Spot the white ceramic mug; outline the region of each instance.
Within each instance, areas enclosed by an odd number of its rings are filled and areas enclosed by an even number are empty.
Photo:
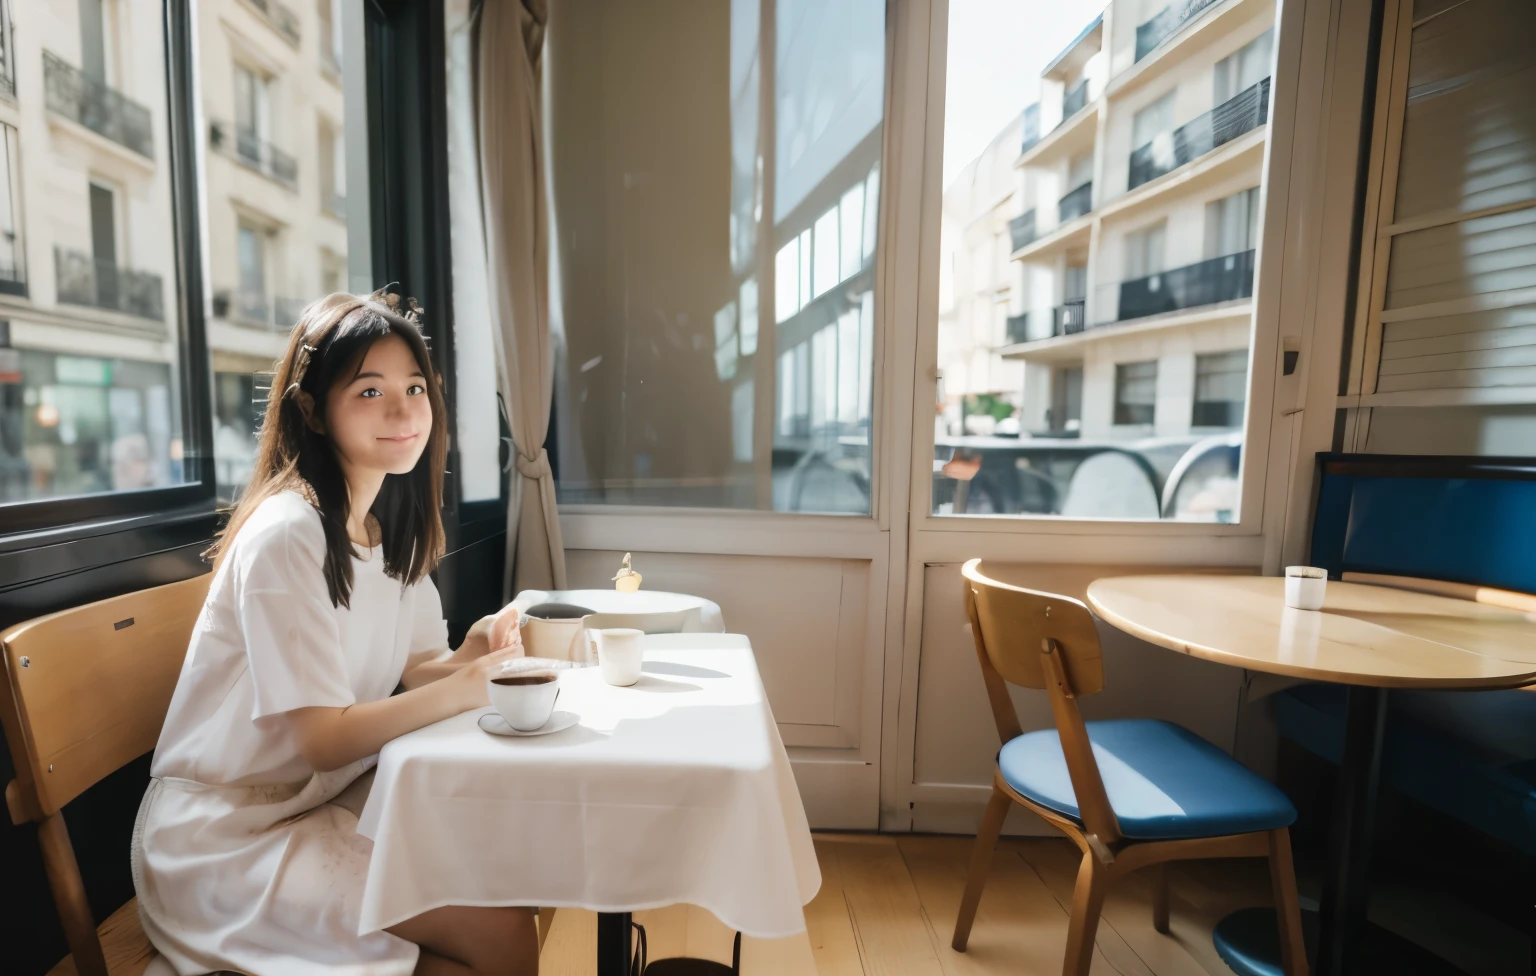
[[[504,672],[488,680],[488,693],[491,704],[509,726],[518,731],[534,731],[549,722],[559,695],[559,672],[552,670]]]
[[[598,662],[604,679],[609,685],[626,686],[635,684],[640,678],[643,659],[642,639],[644,632],[638,629],[624,628],[608,628],[587,632],[595,639]]]
[[[1286,570],[1285,595],[1286,605],[1295,609],[1315,611],[1320,609],[1324,606],[1327,580],[1327,572],[1321,568],[1302,566],[1288,566]]]

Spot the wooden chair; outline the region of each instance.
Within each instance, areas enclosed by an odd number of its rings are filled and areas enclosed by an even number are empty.
[[[1285,794],[1210,744],[1172,723],[1148,720],[1083,721],[1077,699],[1103,690],[1104,671],[1097,631],[1087,606],[1075,599],[1004,584],[984,576],[978,559],[963,568],[965,601],[989,700],[1003,745],[996,760],[991,798],[976,840],[952,944],[955,950],[964,952],[1003,821],[1013,803],[1021,804],[1064,832],[1083,852],[1072,904],[1063,976],[1088,976],[1098,922],[1108,884],[1142,867],[1153,872],[1153,925],[1159,932],[1168,932],[1168,890],[1164,868],[1167,861],[1219,857],[1268,857],[1286,975],[1303,976],[1307,963],[1288,830],[1296,813]],[[1047,690],[1056,728],[1023,733],[1006,682]]]
[[[17,775],[5,788],[6,801],[13,823],[36,822],[46,874],[79,976],[108,976],[110,968],[89,906],[62,812],[63,807],[101,779],[155,747],[193,630],[208,589],[211,573],[188,580],[148,589],[37,618],[5,630],[0,639],[0,718]],[[136,912],[127,912],[139,940]]]

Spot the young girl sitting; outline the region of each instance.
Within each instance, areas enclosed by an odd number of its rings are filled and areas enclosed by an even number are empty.
[[[215,569],[157,748],[133,840],[134,875],[144,931],[181,975],[231,970],[254,975],[537,973],[537,936],[530,909],[444,906],[382,931],[359,936],[360,907],[372,844],[355,830],[371,767],[385,742],[487,702],[486,681],[509,658],[522,655],[515,610],[480,620],[457,651],[450,652],[438,592],[429,576],[445,546],[439,515],[447,442],[444,402],[413,312],[402,315],[391,297],[334,294],[313,304],[300,317],[274,379],[251,483],[214,548]]]

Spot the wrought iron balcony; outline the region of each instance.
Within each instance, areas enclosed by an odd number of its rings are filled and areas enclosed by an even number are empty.
[[[1021,153],[1026,152],[1040,141],[1039,120],[1039,104],[1035,103],[1026,107],[1023,112],[1021,125],[1022,131],[1022,140]]]
[[[223,121],[215,121],[210,124],[209,139],[212,148],[280,183],[292,189],[297,189],[298,169],[296,159],[269,142],[262,140],[257,133],[235,126]]]
[[[1267,122],[1271,79],[1265,78],[1186,124],[1136,149],[1130,154],[1128,189],[1136,188],[1206,154]]]
[[[1063,100],[1062,123],[1064,123],[1085,107],[1087,103],[1088,83],[1087,79],[1083,79],[1075,86],[1064,93]]]
[[[1220,0],[1177,0],[1136,28],[1135,61],[1140,61],[1169,37],[1176,33],[1183,25]]]
[[[1053,309],[1052,336],[1058,336],[1076,334],[1084,331],[1086,321],[1085,310],[1085,299],[1068,300]]]
[[[87,254],[55,246],[54,250],[58,302],[111,310],[158,321],[164,320],[162,279],[160,275],[117,266],[111,261],[98,260]]]
[[[294,45],[298,45],[300,41],[299,19],[292,10],[275,0],[249,0],[249,2],[263,14],[269,25],[282,34]]]
[[[1064,224],[1088,213],[1092,210],[1092,182],[1090,181],[1075,188],[1059,200],[1059,222]]]
[[[1026,246],[1035,240],[1037,236],[1035,222],[1035,209],[1030,210],[1021,215],[1013,218],[1009,221],[1012,249],[1016,251]]]
[[[1255,250],[1249,250],[1120,283],[1118,320],[1125,320],[1217,303],[1252,297]]]
[[[310,304],[312,300],[278,296],[275,300],[275,312],[274,327],[277,332],[288,333],[297,323],[303,311]]]
[[[1008,317],[1006,321],[1006,340],[1008,344],[1015,344],[1030,341],[1029,328],[1029,312],[1018,315]]]
[[[25,272],[18,264],[0,264],[0,294],[5,294],[26,297],[28,293]]]
[[[89,77],[51,52],[43,51],[45,102],[48,110],[78,123],[93,131],[150,159],[154,158],[152,121],[149,109],[99,81]]]

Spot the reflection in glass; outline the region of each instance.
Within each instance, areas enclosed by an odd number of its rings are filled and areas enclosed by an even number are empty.
[[[802,0],[733,0],[728,5],[630,4],[615,0],[573,0],[550,9],[547,115],[555,247],[552,304],[564,329],[557,342],[555,428],[560,503],[663,505],[865,514],[869,512],[874,268],[884,87],[885,5],[877,0],[824,4]]]
[[[177,485],[189,476],[183,465],[174,247],[168,147],[161,141],[168,129],[162,0],[121,0],[116,3],[0,3],[0,99],[6,114],[0,129],[0,375],[0,503]],[[23,187],[45,202],[23,206]]]

